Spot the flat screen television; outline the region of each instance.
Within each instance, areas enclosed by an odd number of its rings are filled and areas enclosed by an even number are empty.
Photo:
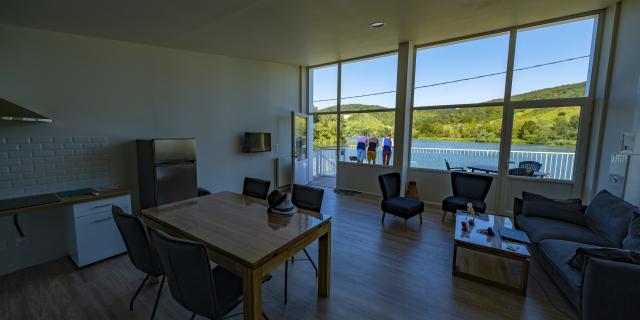
[[[271,137],[270,133],[266,133],[246,132],[245,134],[243,146],[243,152],[247,153],[266,152],[271,151]]]

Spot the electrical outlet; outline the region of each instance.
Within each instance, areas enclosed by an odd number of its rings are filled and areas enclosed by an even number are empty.
[[[16,238],[16,242],[15,242],[17,247],[27,246],[31,244],[31,238],[30,236],[26,236],[24,237],[20,237]]]

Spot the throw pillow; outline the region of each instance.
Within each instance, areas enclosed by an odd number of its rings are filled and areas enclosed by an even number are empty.
[[[592,248],[577,248],[575,256],[567,263],[572,267],[582,271],[586,257],[592,257],[612,261],[622,262],[634,264],[640,264],[640,252],[614,248],[602,248],[598,247]]]
[[[546,197],[535,193],[522,192],[523,204],[522,212],[525,216],[540,217],[560,220],[576,224],[583,225],[585,224],[584,214],[582,210],[582,204],[580,199],[568,199],[564,200],[552,199]]]
[[[640,251],[640,212],[636,211],[634,214],[628,229],[628,233],[626,237],[623,241],[623,249],[638,251]]]
[[[597,234],[608,240],[618,248],[622,248],[622,243],[627,234],[630,222],[634,212],[638,209],[631,204],[617,197],[605,190],[601,190],[595,197],[586,209],[585,216],[586,225]]]

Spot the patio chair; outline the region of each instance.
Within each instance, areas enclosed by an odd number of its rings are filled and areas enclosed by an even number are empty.
[[[523,168],[530,169],[534,172],[540,171],[542,167],[542,164],[538,162],[534,161],[521,161],[518,166],[519,168]]]
[[[451,173],[451,180],[453,192],[453,196],[449,196],[443,200],[442,205],[443,214],[441,220],[444,221],[447,212],[455,213],[458,210],[467,210],[467,203],[471,203],[475,211],[479,213],[484,213],[486,209],[486,204],[484,201],[489,191],[493,178],[488,175],[481,175],[455,171]]]
[[[449,162],[445,159],[445,164],[448,171],[467,171],[462,167],[451,167]]]

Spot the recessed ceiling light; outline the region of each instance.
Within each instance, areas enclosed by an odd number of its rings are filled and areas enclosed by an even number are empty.
[[[382,21],[375,21],[370,24],[370,27],[374,28],[378,28],[383,27],[385,23]]]

